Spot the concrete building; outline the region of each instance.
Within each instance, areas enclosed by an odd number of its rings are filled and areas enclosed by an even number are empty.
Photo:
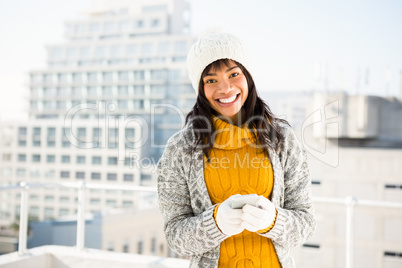
[[[402,101],[394,98],[383,98],[371,96],[349,96],[345,94],[332,94],[328,95],[316,94],[308,105],[306,117],[298,132],[301,140],[309,155],[309,163],[313,181],[313,197],[341,198],[352,197],[362,201],[356,204],[353,224],[354,230],[352,236],[354,256],[353,267],[388,268],[402,267],[402,208],[390,208],[365,205],[364,200],[371,200],[365,204],[383,202],[402,203],[402,180],[400,163],[402,158],[402,133],[401,129]],[[313,237],[302,247],[296,250],[298,267],[345,267],[346,229],[346,199],[344,204],[316,203],[317,229]]]
[[[185,58],[188,48],[196,39],[188,34],[190,4],[184,0],[103,1],[96,0],[86,19],[66,22],[65,43],[47,46],[47,69],[30,71],[29,93],[29,122],[1,122],[0,139],[0,185],[13,185],[22,182],[81,182],[105,184],[138,185],[155,185],[154,167],[168,138],[182,126],[185,115],[195,102],[195,94],[187,75]],[[41,219],[51,219],[76,213],[76,189],[49,187],[41,190],[29,189],[29,212]],[[112,208],[140,207],[141,194],[114,190],[101,190],[91,189],[87,195],[88,211],[95,213]],[[4,229],[16,220],[19,213],[20,193],[13,191],[2,191],[0,198],[0,227]],[[155,202],[156,195],[153,201],[148,198],[144,203]]]
[[[158,209],[154,208],[153,209],[137,210],[131,210],[124,213],[115,213],[93,214],[86,219],[86,228],[85,247],[102,250],[153,256],[172,257],[177,257],[178,255],[169,249],[165,240],[161,215]],[[36,222],[31,224],[31,235],[28,242],[28,247],[31,248],[48,245],[74,246],[77,223],[75,219],[61,219],[59,220],[50,220],[42,222]],[[59,233],[68,234],[62,236]]]

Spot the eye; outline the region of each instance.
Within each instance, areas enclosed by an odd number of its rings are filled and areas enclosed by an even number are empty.
[[[234,73],[233,73],[229,76],[230,78],[238,76],[239,74],[240,73],[236,72]]]
[[[214,79],[209,79],[204,82],[206,84],[210,84],[216,82],[216,80]]]

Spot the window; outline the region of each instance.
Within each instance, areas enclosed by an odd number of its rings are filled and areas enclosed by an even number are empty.
[[[76,179],[85,179],[85,172],[76,172]]]
[[[73,72],[72,77],[73,82],[82,82],[82,74],[80,73],[74,73]]]
[[[117,202],[115,201],[117,200],[110,199],[106,200],[106,205],[108,206],[112,206],[112,207],[116,206]]]
[[[20,168],[19,167],[16,171],[16,176],[20,178],[22,178],[26,176],[26,169]]]
[[[45,202],[54,202],[54,196],[46,195],[44,199],[45,199]]]
[[[87,94],[89,96],[93,97],[98,95],[97,87],[91,86],[90,86],[86,88]]]
[[[111,46],[110,50],[110,54],[111,58],[118,58],[122,56],[122,47],[118,45],[114,45],[116,46]]]
[[[102,95],[105,96],[112,96],[113,94],[113,87],[109,86],[103,86],[102,89]]]
[[[92,23],[90,24],[89,25],[89,31],[92,33],[98,32],[100,28],[99,23]]]
[[[86,157],[84,156],[77,156],[76,161],[77,164],[85,164],[86,160]]]
[[[59,202],[62,203],[69,203],[70,202],[70,198],[66,196],[62,196],[59,198]]]
[[[144,86],[140,85],[142,86],[134,86],[134,94],[137,95],[143,95],[145,91]]]
[[[164,43],[159,43],[158,46],[158,50],[159,54],[168,54],[170,49],[170,43],[166,42],[162,42]]]
[[[138,46],[135,44],[129,44],[128,46],[127,44],[126,50],[126,54],[129,56],[135,56],[137,54]]]
[[[60,177],[63,178],[69,178],[70,176],[70,172],[68,171],[61,171],[60,173]]]
[[[113,73],[111,72],[103,72],[102,75],[103,81],[106,82],[112,82],[113,80]]]
[[[91,173],[91,179],[94,180],[100,180],[101,178],[101,174],[96,172],[92,172],[94,173]]]
[[[138,21],[134,21],[134,28],[138,28],[136,29],[141,28],[142,28],[144,24],[142,20],[136,20]]]
[[[46,159],[47,163],[55,163],[55,155],[47,155],[47,161]]]
[[[30,175],[31,178],[39,178],[40,176],[40,172],[39,170],[35,168],[31,168]]]
[[[145,76],[145,72],[143,71],[134,71],[134,79],[137,80],[144,80]]]
[[[29,214],[36,217],[39,217],[39,207],[35,206],[31,206],[29,209]]]
[[[174,46],[174,52],[178,54],[182,54],[187,52],[187,43],[184,41],[178,41],[180,42],[176,42]]]
[[[79,141],[85,141],[86,139],[86,128],[78,128],[77,131],[77,137]]]
[[[138,249],[137,247],[137,252],[138,254],[142,254],[143,252],[143,241],[141,240],[139,240],[137,245]]]
[[[108,173],[107,176],[107,180],[110,181],[116,181],[117,179],[117,174],[115,173]]]
[[[32,154],[32,162],[40,162],[41,158],[42,157],[38,154],[34,154],[33,156]]]
[[[58,83],[66,83],[68,82],[68,78],[67,74],[59,74],[57,75],[58,79]]]
[[[19,127],[18,132],[18,133],[20,136],[24,136],[27,135],[27,128],[25,127]]]
[[[127,241],[123,244],[123,249],[121,250],[125,253],[129,253],[129,244]]]
[[[55,171],[53,170],[49,170],[45,172],[45,177],[51,179],[55,178]]]
[[[92,164],[96,165],[100,165],[101,163],[101,157],[97,156],[93,156],[92,159]]]
[[[128,88],[127,86],[118,86],[118,95],[120,96],[124,96],[129,95]]]
[[[126,200],[122,202],[123,207],[132,207],[133,205],[133,201],[130,201]]]
[[[61,162],[64,163],[70,163],[70,156],[68,155],[62,155]]]
[[[59,209],[59,216],[64,216],[69,215],[69,209],[64,208],[60,208],[62,209]]]
[[[116,23],[112,22],[105,22],[103,26],[104,26],[104,31],[107,32],[111,32],[115,31],[116,27]]]
[[[128,71],[121,71],[119,72],[118,73],[118,79],[121,81],[128,81],[129,79]]]
[[[26,155],[24,154],[18,154],[18,162],[26,162]]]
[[[92,72],[87,74],[87,78],[88,82],[92,82],[93,84],[93,82],[97,82],[97,74],[96,72]]]
[[[133,103],[133,107],[136,109],[143,109],[144,107],[144,101],[142,100],[134,100]]]
[[[132,167],[131,164],[131,158],[130,157],[126,157],[124,160],[124,166],[128,166]]]
[[[54,216],[54,210],[53,208],[45,207],[44,213],[45,219],[52,219]]]
[[[141,45],[141,48],[142,54],[147,55],[151,54],[153,49],[153,44],[151,43],[145,43]]]
[[[120,21],[119,24],[119,30],[122,31],[128,31],[130,28],[130,22],[126,20],[122,21]]]
[[[124,109],[122,110],[127,109],[128,109],[128,101],[126,100],[118,100],[117,103],[118,103],[117,105],[118,109]]]
[[[78,56],[78,49],[76,48],[67,48],[66,53],[67,59],[71,60],[77,58]]]
[[[100,199],[96,198],[91,198],[90,200],[90,204],[95,205],[99,205],[100,203]]]
[[[126,182],[132,182],[133,180],[133,174],[124,174],[123,176],[123,180]]]
[[[158,19],[152,19],[150,23],[151,28],[152,27],[156,27],[160,25],[160,20]]]
[[[39,196],[34,194],[31,194],[29,198],[31,202],[32,201],[38,201],[39,200]]]

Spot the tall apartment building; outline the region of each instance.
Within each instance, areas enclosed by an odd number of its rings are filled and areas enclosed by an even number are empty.
[[[66,22],[65,43],[47,46],[47,68],[30,72],[29,122],[1,122],[0,185],[14,185],[22,181],[33,182],[75,182],[84,181],[104,184],[141,185],[152,185],[154,167],[168,138],[181,127],[185,115],[195,102],[195,94],[187,75],[185,58],[189,47],[196,40],[189,33],[189,2],[182,0],[102,1],[93,1],[93,6],[86,19]],[[77,198],[72,188],[29,189],[29,213],[41,219],[49,219],[75,213]],[[90,190],[87,197],[90,212],[99,212],[109,208],[139,207],[138,195],[127,191],[105,190]],[[0,195],[0,227],[6,227],[16,219],[19,213],[20,194],[16,191],[2,191]]]

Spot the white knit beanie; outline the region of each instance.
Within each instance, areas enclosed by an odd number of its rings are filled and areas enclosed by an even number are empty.
[[[198,88],[202,73],[209,64],[220,59],[231,59],[241,64],[249,71],[251,71],[247,68],[249,65],[249,59],[244,46],[240,40],[233,35],[226,32],[210,32],[200,37],[197,42],[192,45],[188,53],[187,60],[187,68],[192,85],[198,95]]]

